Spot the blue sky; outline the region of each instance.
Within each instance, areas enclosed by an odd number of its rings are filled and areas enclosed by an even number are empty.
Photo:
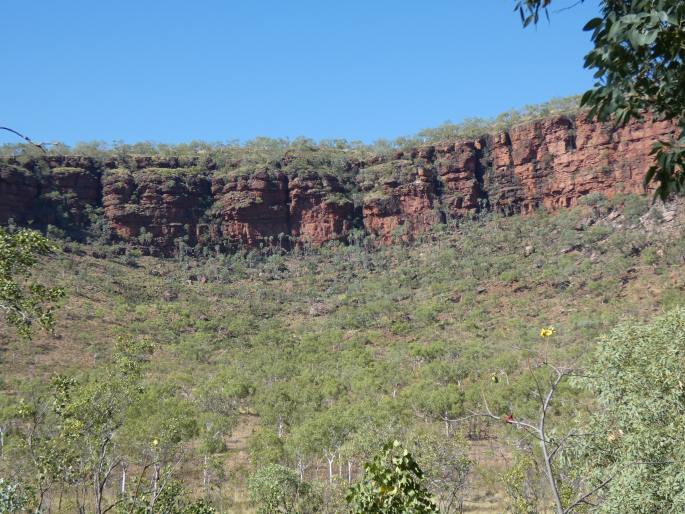
[[[428,127],[473,116],[490,117],[508,109],[581,92],[592,84],[591,74],[582,69],[583,56],[590,47],[589,35],[580,28],[599,11],[597,0],[552,15],[552,23],[523,31],[512,0],[351,0],[344,1],[300,0],[60,0],[5,0],[0,3],[0,53],[2,60],[0,87],[0,124],[25,132],[37,140],[74,142],[94,140],[154,141],[163,142],[247,140],[256,136],[330,138],[367,141],[409,135]],[[558,10],[576,0],[556,0]],[[0,132],[0,143],[18,140]]]

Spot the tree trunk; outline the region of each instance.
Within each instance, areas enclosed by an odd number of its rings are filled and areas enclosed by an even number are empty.
[[[300,477],[300,481],[304,481],[304,466],[303,462],[301,458],[298,458],[297,465]]]
[[[332,484],[333,480],[333,467],[334,457],[326,457],[328,462],[328,468],[329,484]]]
[[[544,439],[545,435],[543,430],[540,444],[542,449],[545,466],[545,469],[548,481],[553,494],[557,514],[565,514],[564,508],[560,498],[558,490],[551,465],[550,459],[548,454],[547,445]]]
[[[99,474],[96,473],[93,479],[94,480],[95,500],[95,514],[102,514],[102,495],[103,491],[99,479]]]
[[[203,465],[203,487],[205,494],[207,493],[208,483],[208,459],[207,455],[204,456]]]
[[[158,489],[158,484],[160,477],[160,466],[157,462],[154,466],[153,483],[152,485],[153,497],[157,495]]]

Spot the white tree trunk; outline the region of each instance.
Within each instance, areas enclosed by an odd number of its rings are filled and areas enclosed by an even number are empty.
[[[207,455],[204,456],[203,467],[203,488],[206,492],[207,489],[208,483],[208,459]]]
[[[302,459],[303,458],[298,458],[297,465],[301,481],[304,481],[304,465]]]
[[[154,466],[154,471],[152,488],[153,492],[153,497],[156,497],[158,490],[158,484],[160,477],[160,466],[157,462]]]
[[[334,456],[328,456],[326,457],[328,464],[328,468],[329,484],[332,484],[333,480],[333,468]]]

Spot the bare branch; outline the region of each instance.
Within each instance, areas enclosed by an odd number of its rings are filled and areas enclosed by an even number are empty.
[[[47,153],[47,151],[44,147],[42,143],[37,143],[32,140],[27,136],[15,130],[8,127],[1,127],[0,125],[0,130],[3,130],[8,131],[14,134],[28,142],[30,144],[37,147],[45,153]]]
[[[587,493],[582,496],[572,504],[564,510],[564,514],[570,513],[574,509],[582,504],[586,503],[587,499],[605,487],[610,482],[614,479],[616,475],[613,475],[604,481]]]

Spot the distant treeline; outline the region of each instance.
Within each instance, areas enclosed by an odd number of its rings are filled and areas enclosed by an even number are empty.
[[[474,138],[485,134],[506,130],[519,123],[555,115],[576,113],[579,109],[580,95],[561,98],[556,98],[540,105],[527,105],[520,109],[512,109],[493,118],[466,118],[461,123],[446,122],[437,127],[425,129],[412,136],[399,137],[393,140],[380,139],[370,144],[359,141],[349,141],[345,139],[325,139],[318,141],[306,137],[288,138],[259,137],[243,142],[236,140],[221,142],[192,141],[188,143],[168,144],[149,141],[129,144],[119,141],[108,142],[102,141],[81,142],[71,146],[61,143],[48,144],[47,153],[55,155],[73,154],[99,158],[117,157],[124,155],[194,156],[203,155],[222,161],[247,158],[258,155],[264,160],[281,158],[285,152],[314,149],[344,151],[360,158],[370,154],[377,155],[437,142],[462,138]],[[25,143],[0,145],[0,157],[13,157],[38,155],[42,153],[40,149]]]

